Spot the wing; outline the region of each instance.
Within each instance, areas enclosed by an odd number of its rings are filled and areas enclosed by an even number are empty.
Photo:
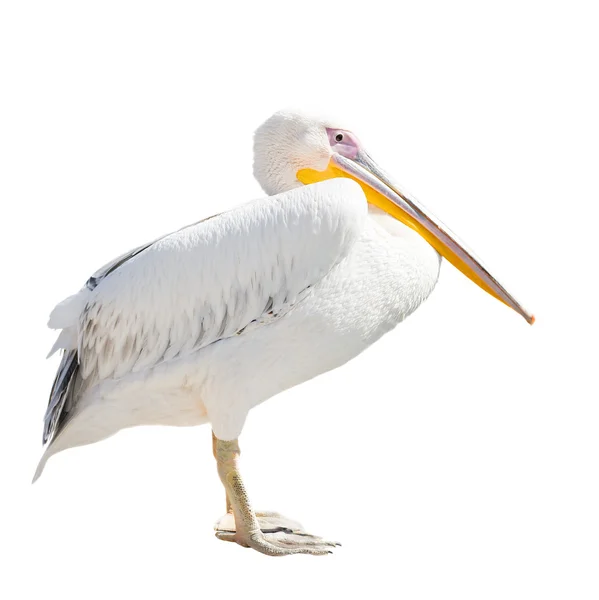
[[[80,292],[57,306],[50,318],[50,326],[63,329],[57,345],[65,348],[48,407],[44,440],[54,436],[76,404],[76,390],[106,379],[116,379],[189,354],[217,341],[244,332],[249,325],[267,322],[283,314],[306,295],[313,286],[347,255],[362,231],[367,205],[359,185],[347,179],[335,179],[256,201],[185,228],[120,257],[97,272]]]

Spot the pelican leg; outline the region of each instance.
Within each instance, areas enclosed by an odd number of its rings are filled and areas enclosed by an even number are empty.
[[[306,533],[299,523],[290,520],[274,512],[255,513],[250,504],[238,467],[240,451],[237,440],[223,441],[213,436],[213,448],[219,475],[227,495],[227,513],[215,525],[217,539],[231,541],[245,547],[249,547],[267,555],[278,556],[303,553],[305,554],[320,555],[331,553],[331,548],[340,545]]]
[[[220,519],[222,520],[227,519],[228,515],[231,517],[231,521],[234,525],[233,511],[228,491],[226,491],[226,487],[225,485],[226,497],[226,511],[225,516]],[[212,434],[212,447],[214,459],[218,461],[217,452],[217,439],[213,431]],[[220,469],[219,472],[220,475]],[[234,532],[234,526],[233,529]]]

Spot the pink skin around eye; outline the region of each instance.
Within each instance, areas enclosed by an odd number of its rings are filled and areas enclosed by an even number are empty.
[[[326,128],[331,149],[346,158],[355,159],[359,152],[360,148],[360,144],[356,136],[352,133],[345,130]],[[338,135],[342,135],[343,139],[339,141],[336,139]]]

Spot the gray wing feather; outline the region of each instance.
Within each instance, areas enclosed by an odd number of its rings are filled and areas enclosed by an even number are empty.
[[[76,403],[77,398],[75,390],[80,368],[79,355],[77,349],[64,352],[52,387],[46,412],[44,418],[43,444],[54,438],[63,428]],[[114,259],[99,269],[87,280],[85,287],[92,291],[107,277],[128,261],[150,247],[158,241],[168,236],[165,235],[148,243],[141,245]],[[219,215],[214,215],[182,228],[191,227]]]
[[[44,444],[56,434],[62,427],[71,408],[74,384],[76,379],[79,368],[78,359],[78,354],[76,350],[71,350],[64,352],[51,390],[49,402],[44,421],[43,442]]]
[[[122,255],[105,265],[94,273],[87,281],[85,285],[89,290],[95,289],[102,280],[116,270],[123,264],[140,253],[154,244],[157,240],[150,242],[138,247]]]
[[[64,352],[52,387],[46,412],[44,418],[43,445],[56,436],[64,426],[70,413],[74,407],[76,397],[74,393],[76,380],[79,372],[79,357],[77,349]],[[105,265],[94,273],[87,281],[85,285],[89,290],[95,289],[100,282],[126,262],[154,244],[156,240],[138,247],[122,255]]]

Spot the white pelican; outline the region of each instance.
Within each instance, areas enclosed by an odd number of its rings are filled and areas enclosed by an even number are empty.
[[[253,512],[238,469],[239,437],[249,410],[273,395],[348,362],[413,312],[432,292],[438,277],[441,254],[481,287],[533,323],[534,319],[454,236],[422,206],[390,181],[371,159],[354,134],[331,123],[283,111],[270,117],[255,133],[254,174],[268,196],[184,228],[124,254],[95,273],[79,292],[60,303],[51,313],[49,327],[62,330],[51,352],[64,350],[46,413],[43,439],[46,447],[33,480],[39,477],[49,456],[65,449],[102,440],[127,427],[146,424],[195,425],[210,422],[213,432],[213,450],[227,499],[227,513],[215,526],[217,537],[272,555],[303,553],[326,554],[336,544],[306,533],[299,524],[278,514]]]

